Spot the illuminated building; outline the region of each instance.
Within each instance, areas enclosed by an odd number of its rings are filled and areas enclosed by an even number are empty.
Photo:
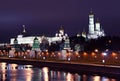
[[[82,37],[86,38],[86,34],[85,30],[83,30],[82,35]]]
[[[17,43],[20,44],[30,44],[32,46],[34,42],[35,37],[38,39],[39,43],[41,43],[43,39],[43,36],[25,36],[24,37],[25,32],[26,34],[25,25],[23,25],[23,30],[22,34],[18,35],[17,38],[11,38],[10,40],[10,44],[14,44],[14,40],[17,39]],[[44,35],[44,38],[46,38],[46,41],[47,39],[50,45],[52,42],[61,41],[64,39],[65,39],[69,36],[68,35],[64,33],[64,30],[62,26],[58,33],[56,33],[54,37],[46,37]]]
[[[62,26],[61,27],[59,31],[59,33],[56,33],[56,37],[58,37],[65,40],[67,36],[68,38],[68,36],[64,31],[64,30]]]
[[[95,24],[94,21],[94,15],[91,9],[89,16],[89,29],[88,36],[87,34],[88,39],[97,39],[99,37],[105,36],[104,30],[101,28],[100,23],[97,18],[97,22]]]
[[[78,32],[76,36],[79,37],[82,35],[79,33]]]

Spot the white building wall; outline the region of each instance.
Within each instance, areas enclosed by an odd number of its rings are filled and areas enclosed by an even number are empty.
[[[28,37],[19,37],[17,38],[18,42],[18,44],[28,44],[32,45],[33,43],[33,41],[36,36],[32,36]],[[50,45],[51,42],[60,41],[63,39],[60,37],[46,37],[48,40]],[[15,38],[11,38],[10,40],[10,44],[14,44],[14,42]],[[41,44],[42,38],[42,37],[37,37]]]
[[[92,14],[93,15],[89,15],[89,34],[94,34],[94,15]]]
[[[98,21],[95,25],[95,29],[96,31],[100,31],[100,23]]]

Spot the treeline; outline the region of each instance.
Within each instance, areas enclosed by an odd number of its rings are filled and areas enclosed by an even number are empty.
[[[74,49],[75,45],[78,44],[84,48],[84,51],[92,51],[96,49],[103,51],[105,50],[116,51],[120,51],[120,37],[116,36],[111,37],[113,36],[109,36],[101,37],[97,39],[93,39],[89,40],[82,37],[78,37],[74,36],[75,37],[70,37],[70,44],[72,49]]]

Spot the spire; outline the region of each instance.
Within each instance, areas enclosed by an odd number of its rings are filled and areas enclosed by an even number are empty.
[[[26,33],[25,25],[21,25],[23,26],[23,29],[22,34],[25,35]]]
[[[93,15],[93,12],[91,7],[90,14],[91,15]]]
[[[61,24],[60,30],[63,30],[64,32],[63,26]]]
[[[99,18],[98,17],[96,22],[99,22]]]
[[[100,27],[100,23],[98,17],[97,20],[95,24],[95,29],[96,31],[100,31],[101,30]]]
[[[62,24],[59,31],[59,33],[62,35],[64,35],[64,30]]]
[[[26,33],[25,26],[24,24],[23,26],[23,32],[21,33]]]

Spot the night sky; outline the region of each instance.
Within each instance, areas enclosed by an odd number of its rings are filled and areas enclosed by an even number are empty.
[[[16,37],[22,30],[22,26],[23,24],[26,25],[26,29],[28,34],[31,35],[40,35],[53,36],[57,32],[61,25],[63,26],[66,32],[70,36],[72,36],[79,32],[81,33],[84,28],[88,33],[88,15],[92,7],[92,9],[95,15],[95,21],[98,17],[101,23],[102,27],[107,35],[119,35],[120,29],[120,0],[0,0],[0,42],[9,42],[9,41],[11,37]]]

